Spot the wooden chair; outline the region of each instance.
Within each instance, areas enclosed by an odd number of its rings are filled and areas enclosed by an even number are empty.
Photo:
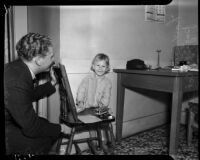
[[[80,120],[79,115],[76,110],[75,105],[67,75],[64,65],[60,64],[59,63],[59,67],[54,68],[55,74],[59,85],[60,103],[60,123],[62,123],[66,125],[71,128],[71,133],[69,134],[62,134],[58,141],[56,149],[57,153],[58,153],[61,147],[61,145],[66,145],[66,150],[65,154],[67,155],[71,154],[73,144],[77,155],[82,153],[78,144],[81,143],[87,143],[92,153],[92,154],[96,154],[100,153],[98,152],[96,147],[103,149],[102,142],[102,140],[101,129],[105,129],[106,133],[107,133],[109,142],[111,147],[115,147],[115,140],[113,132],[113,130],[111,122],[115,122],[115,117],[113,116],[108,118],[108,117],[99,118],[100,121],[87,123]],[[75,134],[78,133],[87,132],[89,133],[91,131],[95,131],[97,136],[96,137],[82,138],[78,139],[74,139]],[[91,113],[95,113],[91,110],[84,115],[85,116],[91,115],[93,116],[97,116]],[[97,141],[98,146],[95,146],[94,145],[93,141]],[[64,138],[69,140],[66,142],[62,142]]]
[[[189,102],[188,104],[189,106],[188,110],[188,114],[187,129],[187,144],[190,145],[192,140],[194,131],[197,130],[198,132],[198,103]]]

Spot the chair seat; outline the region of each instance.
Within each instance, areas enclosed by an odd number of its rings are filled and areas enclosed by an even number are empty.
[[[85,123],[79,120],[79,122],[70,122],[69,120],[62,118],[60,120],[61,123],[63,123],[68,126],[72,128],[72,127],[76,127],[76,130],[79,131],[85,130],[85,128],[86,126],[88,130],[93,130],[99,128],[103,128],[107,127],[108,124],[113,122],[115,121],[115,117],[111,118],[113,119],[102,119],[101,121],[90,123]]]
[[[95,108],[88,108],[86,109],[82,112],[78,114],[78,119],[75,123],[73,119],[73,118],[70,117],[69,114],[66,116],[62,115],[60,118],[60,121],[70,127],[79,126],[79,127],[84,126],[84,128],[87,124],[88,127],[98,128],[100,124],[101,125],[113,122],[115,121],[115,117],[114,116],[108,117],[111,115],[109,114],[105,115],[107,116],[100,116],[95,114],[94,109]],[[95,122],[90,122],[85,123],[79,119],[79,116],[85,116],[87,119],[87,116],[93,116],[99,119],[99,121]]]

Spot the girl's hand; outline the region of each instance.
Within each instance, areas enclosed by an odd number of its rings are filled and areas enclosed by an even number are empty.
[[[53,67],[50,68],[50,74],[52,86],[53,84],[54,86],[58,83],[57,82],[54,71],[53,72]]]
[[[85,108],[78,107],[76,108],[77,112],[78,113],[82,112],[84,109]]]
[[[108,112],[109,108],[107,106],[103,106],[99,108],[100,110],[100,112]]]
[[[83,103],[84,102],[79,102],[79,103],[76,108],[77,112],[78,113],[79,113],[85,109]]]
[[[100,107],[100,108],[104,106],[100,100],[97,100],[98,107]]]

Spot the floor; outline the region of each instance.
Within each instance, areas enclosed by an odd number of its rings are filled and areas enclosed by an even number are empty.
[[[166,125],[144,132],[122,139],[121,143],[117,143],[114,150],[114,154],[117,155],[168,155],[168,151],[169,131],[169,125]],[[198,146],[198,135],[194,135],[192,142],[190,146],[187,145],[186,140],[186,128],[183,124],[182,126],[181,124],[180,129],[179,143],[178,150],[177,159],[180,160],[195,160],[199,159]]]

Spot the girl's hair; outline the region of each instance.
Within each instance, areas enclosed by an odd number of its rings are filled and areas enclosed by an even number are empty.
[[[28,33],[20,39],[16,45],[16,50],[18,54],[18,56],[29,61],[31,61],[33,57],[39,55],[43,57],[47,55],[46,54],[48,51],[49,50],[48,47],[52,47],[52,43],[50,38],[48,36],[42,35],[38,33]]]
[[[106,67],[106,72],[104,73],[108,73],[110,71],[110,67],[109,58],[106,54],[102,53],[98,53],[94,58],[92,61],[91,68],[89,68],[93,71],[94,71],[93,66],[97,60],[98,61],[104,60],[105,61],[107,66]]]

